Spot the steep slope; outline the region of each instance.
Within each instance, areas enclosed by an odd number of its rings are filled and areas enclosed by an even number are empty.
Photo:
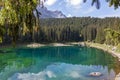
[[[66,16],[60,11],[55,10],[57,11],[51,11],[46,8],[47,7],[41,7],[39,4],[36,9],[39,10],[37,11],[41,13],[41,15],[39,15],[41,19],[42,18],[66,18]],[[36,13],[36,12],[35,11],[35,13]]]

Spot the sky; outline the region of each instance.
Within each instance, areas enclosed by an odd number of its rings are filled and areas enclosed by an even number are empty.
[[[115,10],[113,6],[111,7],[109,7],[109,4],[104,0],[99,0],[101,1],[100,4],[100,9],[97,9],[95,4],[92,6],[91,7],[92,0],[87,0],[86,4],[85,2],[84,4],[83,0],[47,0],[44,2],[44,6],[48,8],[48,10],[55,11],[57,10],[60,11],[68,17],[74,17],[72,16],[77,17],[87,17],[85,16],[98,17],[102,18],[107,17],[120,17],[120,8],[119,8]]]

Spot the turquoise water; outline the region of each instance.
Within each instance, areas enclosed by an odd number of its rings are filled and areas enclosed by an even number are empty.
[[[0,54],[0,80],[114,80],[116,73],[117,75],[120,71],[120,65],[116,58],[112,57],[111,55],[106,52],[94,48],[80,47],[76,46],[58,47],[54,47],[46,46],[48,47],[34,48],[36,49],[30,48],[22,48],[10,49],[10,50]],[[102,75],[98,77],[94,77],[89,75],[92,72],[98,72],[102,73]]]

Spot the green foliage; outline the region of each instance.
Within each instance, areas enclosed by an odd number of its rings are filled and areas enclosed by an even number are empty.
[[[95,42],[103,44],[105,40],[105,36],[104,27],[99,27],[98,26],[97,31]]]
[[[37,4],[37,0],[3,0],[2,2],[4,5],[2,9],[0,11],[0,25],[4,26],[4,28],[11,38],[12,36],[13,43],[15,43],[17,38],[18,38],[19,32],[20,30],[18,29],[22,29],[21,31],[22,33],[22,30],[24,35],[28,30],[28,28],[31,32],[32,34],[33,27],[35,23],[35,17],[33,13],[33,10],[36,8]],[[1,36],[0,39],[2,40]]]
[[[114,6],[115,10],[116,9],[120,6],[120,0],[110,0],[109,4],[110,6]]]
[[[3,38],[5,31],[4,27],[0,25],[0,43],[2,43],[3,39]]]
[[[117,50],[115,51],[120,52],[120,42],[117,47]]]
[[[4,5],[5,4],[1,1],[3,0],[0,0],[0,7]]]
[[[106,43],[110,45],[111,44],[116,46],[116,44],[117,46],[119,42],[120,44],[120,32],[118,32],[109,28],[107,28],[106,30],[105,28],[106,36]]]
[[[104,18],[106,19],[93,18],[87,17],[77,18],[73,17],[75,18],[58,19],[41,19],[40,24],[40,30],[38,30],[35,34],[35,41],[40,42],[57,42],[74,41],[94,41],[98,43],[104,43],[106,41],[106,37],[104,29],[109,28],[113,30],[118,32],[120,31],[119,27],[120,23],[120,19],[118,18]],[[117,33],[113,34],[115,38],[114,42],[110,42],[110,44],[118,45],[117,44],[118,42],[116,34]],[[25,36],[23,37],[26,38],[27,38],[28,35],[27,35]],[[110,40],[112,39],[107,39]],[[116,26],[117,25],[119,26]]]
[[[84,17],[80,18],[74,17],[73,18],[55,19],[41,19],[40,21],[40,25],[34,26],[34,28],[30,29],[29,24],[27,24],[25,20],[23,23],[22,30],[21,27],[16,32],[17,28],[19,27],[15,27],[14,33],[20,32],[19,33],[18,37],[16,37],[18,42],[32,42],[33,40],[31,37],[31,33],[33,30],[33,35],[34,41],[39,42],[57,42],[80,41],[94,41],[98,43],[106,43],[111,45],[118,45],[116,44],[120,43],[119,33],[120,29],[120,18],[106,18],[102,19],[96,18]],[[11,40],[12,32],[11,33],[12,28],[9,28],[7,32],[8,33],[9,33],[10,38],[7,39]],[[23,34],[20,33],[22,32]],[[5,41],[4,39],[3,41]]]
[[[106,0],[104,1],[108,2],[110,7],[113,6],[114,6],[115,10],[116,9],[120,6],[120,0]],[[100,7],[100,4],[103,2],[100,0],[92,0],[91,6],[92,4],[92,7],[95,3],[97,9],[101,8]],[[83,0],[85,2],[88,0]]]

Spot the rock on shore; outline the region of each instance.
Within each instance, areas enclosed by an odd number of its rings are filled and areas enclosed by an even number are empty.
[[[68,44],[57,43],[53,43],[50,45],[55,46],[72,46]]]
[[[33,44],[28,44],[27,47],[33,48],[37,48],[45,45],[37,43],[31,43]]]

